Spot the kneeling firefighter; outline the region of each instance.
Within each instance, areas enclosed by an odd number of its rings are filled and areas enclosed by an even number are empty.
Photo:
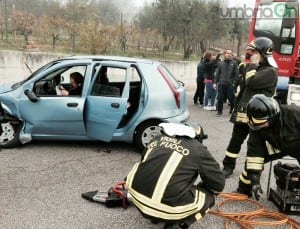
[[[152,140],[144,151],[141,162],[134,165],[124,182],[119,183],[105,192],[94,191],[83,193],[82,197],[90,201],[103,203],[108,207],[122,206],[125,208],[132,202],[137,207],[144,217],[150,219],[152,223],[165,223],[164,228],[187,228],[196,221],[202,218],[215,203],[215,196],[224,189],[225,181],[225,177],[218,164],[206,147],[201,144],[203,139],[207,138],[201,126],[190,123],[184,124],[165,123],[161,123],[162,134]]]
[[[134,165],[127,177],[126,182],[126,186],[134,204],[142,214],[146,218],[150,219],[152,223],[157,223],[161,222],[165,223],[164,228],[187,228],[196,221],[201,219],[215,203],[215,196],[224,189],[225,182],[225,178],[223,173],[220,169],[219,165],[204,145],[200,144],[205,137],[202,127],[193,125],[186,125],[170,123],[161,123],[163,134],[155,138],[148,145],[144,152],[141,162]],[[197,184],[195,182],[200,177],[202,181]]]

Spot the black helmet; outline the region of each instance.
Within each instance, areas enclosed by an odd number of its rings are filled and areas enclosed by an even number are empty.
[[[273,54],[273,45],[274,47],[272,40],[266,37],[257,37],[257,38],[253,40],[248,44],[246,49],[249,50],[255,50],[259,52],[263,58],[267,59],[268,63],[272,66],[277,68],[277,64],[273,57],[272,52]]]
[[[249,119],[249,125],[251,129],[257,130],[262,128],[267,122],[272,123],[273,120],[278,116],[280,112],[280,108],[278,102],[274,99],[270,97],[268,97],[263,94],[257,94],[252,97],[247,106],[247,115]]]
[[[160,123],[159,126],[162,127],[162,130],[166,135],[175,137],[176,136],[184,136],[197,139],[198,140],[201,142],[202,142],[202,140],[207,138],[207,136],[208,135],[204,134],[203,128],[198,124],[189,122],[189,123],[182,124],[172,123]]]

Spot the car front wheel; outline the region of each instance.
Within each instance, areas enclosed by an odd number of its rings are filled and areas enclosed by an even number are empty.
[[[157,125],[159,125],[160,121],[149,121],[142,124],[137,128],[135,136],[135,143],[137,147],[140,152],[145,149],[148,143],[155,137],[161,134],[161,128]]]
[[[21,127],[20,124],[13,124],[10,122],[4,122],[6,123],[1,123],[1,127],[0,142],[0,147],[5,148],[12,148],[18,146],[20,143],[19,139],[20,127]]]

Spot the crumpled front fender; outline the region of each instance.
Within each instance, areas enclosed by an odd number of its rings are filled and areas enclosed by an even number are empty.
[[[10,109],[5,105],[1,102],[0,103],[0,122],[9,122],[7,121],[15,123],[21,122],[20,121],[17,117],[13,116]]]
[[[4,116],[5,114],[12,115],[13,117],[13,113],[11,109],[5,104],[1,101],[0,102],[0,117]]]
[[[10,122],[11,124],[22,125],[21,130],[19,134],[19,141],[23,144],[30,142],[32,139],[32,138],[31,134],[27,133],[24,132],[25,126],[25,122],[22,121],[17,118],[18,117],[13,116],[11,110],[6,105],[1,102],[0,103],[0,123],[5,123]]]

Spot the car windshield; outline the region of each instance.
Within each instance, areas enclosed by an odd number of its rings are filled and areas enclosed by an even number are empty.
[[[43,66],[34,72],[28,77],[27,78],[12,85],[11,88],[14,90],[18,88],[22,85],[27,81],[31,79],[36,75],[48,68],[58,63],[60,63],[60,61],[55,61],[51,62]]]
[[[274,43],[274,49],[277,53],[286,54],[292,54],[295,42],[296,31],[297,17],[298,8],[296,2],[288,2],[274,1],[272,4],[260,5],[257,12],[256,16],[256,20],[254,34],[256,37],[261,36],[265,36],[271,39]],[[272,14],[266,14],[266,12],[270,12]]]

